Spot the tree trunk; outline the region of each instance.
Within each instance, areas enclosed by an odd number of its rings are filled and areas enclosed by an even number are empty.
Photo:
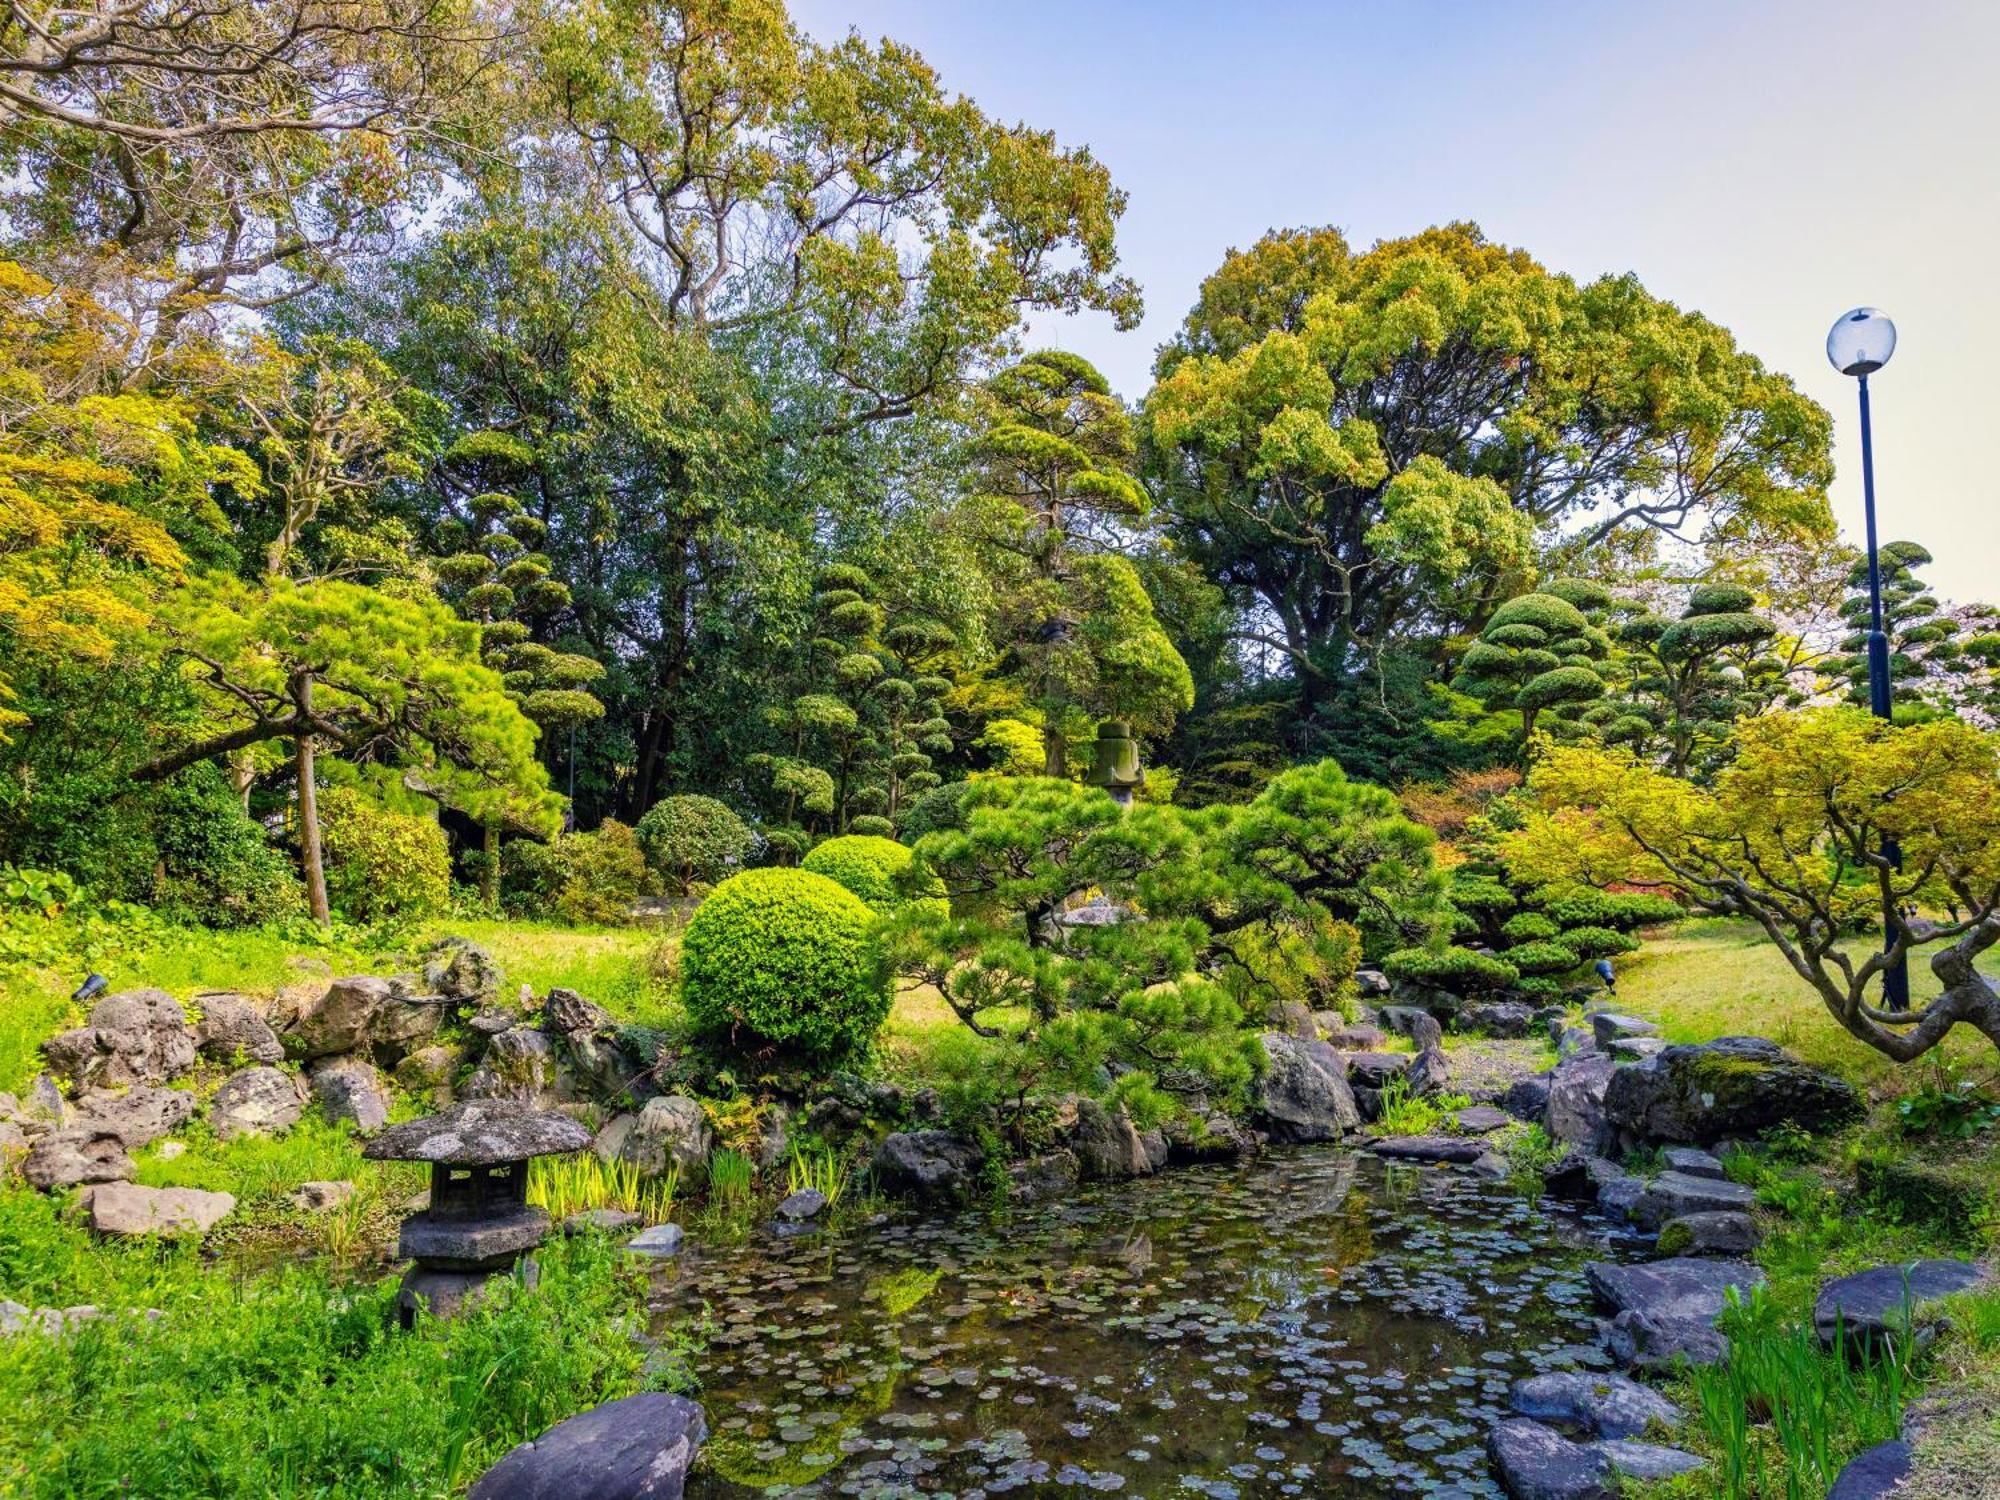
[[[483,850],[485,855],[481,872],[481,895],[483,903],[489,911],[497,910],[500,895],[501,857],[501,836],[499,826],[488,823],[483,830]]]
[[[1045,754],[1045,775],[1064,780],[1068,774],[1066,741],[1058,712],[1052,711],[1046,714],[1043,734]]]
[[[311,917],[323,927],[330,926],[330,912],[324,874],[316,798],[314,738],[309,727],[295,737],[298,818],[302,865]],[[312,678],[303,674],[297,680],[293,694],[301,721],[309,721],[311,714]]]
[[[254,755],[246,748],[231,756],[229,762],[229,776],[232,787],[239,799],[246,814],[249,812],[251,794],[255,780]]]

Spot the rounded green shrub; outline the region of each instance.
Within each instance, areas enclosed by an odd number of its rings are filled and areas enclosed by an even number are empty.
[[[832,879],[863,900],[876,914],[888,916],[912,906],[942,914],[949,910],[944,885],[933,873],[917,870],[912,849],[889,838],[858,834],[832,838],[814,847],[803,860],[800,868]]]
[[[755,845],[755,836],[747,824],[724,804],[712,798],[698,795],[678,795],[661,799],[640,818],[634,829],[647,863],[670,895],[686,896],[696,884],[712,884],[727,877],[749,857]]]
[[[1607,927],[1597,926],[1584,926],[1564,931],[1559,938],[1562,945],[1573,949],[1583,958],[1592,959],[1637,951],[1641,945],[1637,939]]]
[[[450,896],[450,863],[446,835],[434,818],[381,807],[352,786],[323,790],[318,801],[327,891],[331,907],[355,922],[415,921],[438,915],[448,908]]]
[[[891,1002],[890,978],[874,937],[875,915],[860,898],[831,878],[805,870],[765,868],[746,871],[720,883],[691,918],[680,947],[681,998],[697,1031],[735,1041],[774,1044],[824,1062],[866,1050],[887,1017]]]
[[[1533,976],[1558,974],[1577,967],[1581,961],[1576,950],[1555,941],[1536,941],[1507,949],[1506,961],[1524,975]]]
[[[1412,948],[1400,950],[1387,955],[1382,964],[1383,971],[1391,978],[1432,986],[1454,992],[1505,988],[1518,979],[1520,972],[1513,963],[1461,948],[1434,950]]]
[[[963,801],[968,782],[955,780],[926,789],[899,810],[898,831],[904,841],[911,843],[930,833],[948,829],[961,829],[964,825]]]
[[[150,900],[165,916],[214,927],[249,926],[304,915],[303,886],[289,859],[267,841],[264,829],[245,812],[241,799],[217,764],[205,762],[189,767],[165,783],[152,807],[152,829],[156,858]]]
[[[1561,933],[1558,925],[1546,915],[1536,912],[1521,912],[1510,918],[1502,925],[1501,932],[1512,943],[1523,943],[1555,939]]]
[[[1603,892],[1586,890],[1549,897],[1538,902],[1542,909],[1565,929],[1597,925],[1623,932],[1641,926],[1680,921],[1686,914],[1671,898],[1642,892]]]
[[[573,924],[612,924],[625,920],[647,884],[648,869],[633,828],[607,817],[594,832],[564,834],[544,845],[524,840],[506,846],[503,857],[503,902],[511,916],[552,917]]]

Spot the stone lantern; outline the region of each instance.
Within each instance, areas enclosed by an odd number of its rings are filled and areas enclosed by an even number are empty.
[[[420,1302],[436,1317],[452,1317],[496,1274],[508,1270],[543,1241],[551,1224],[545,1211],[526,1202],[528,1161],[537,1156],[577,1152],[591,1145],[591,1132],[567,1115],[533,1111],[498,1099],[463,1102],[437,1115],[390,1127],[365,1145],[364,1155],[370,1159],[424,1161],[433,1166],[429,1208],[403,1220],[398,1255],[412,1260],[397,1297],[398,1321],[405,1329],[413,1327]],[[524,1268],[532,1285],[534,1265],[531,1259]]]
[[[1126,723],[1114,720],[1100,722],[1093,752],[1093,763],[1085,779],[1088,784],[1105,789],[1122,808],[1130,808],[1135,790],[1144,779],[1137,746]]]

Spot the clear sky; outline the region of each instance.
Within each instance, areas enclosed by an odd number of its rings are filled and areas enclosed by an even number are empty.
[[[1024,120],[1090,146],[1132,198],[1121,231],[1124,267],[1143,284],[1149,313],[1140,329],[1120,335],[1101,317],[1044,323],[1034,336],[1090,355],[1129,399],[1145,393],[1154,349],[1172,333],[1220,255],[1275,226],[1334,223],[1359,245],[1460,217],[1578,277],[1633,269],[1654,293],[1707,313],[1835,413],[1838,473],[1833,502],[1844,531],[1859,540],[1861,507],[1853,384],[1826,365],[1826,328],[1847,307],[1872,303],[1895,317],[1902,338],[1894,362],[1872,380],[1883,539],[1911,536],[1939,556],[1930,580],[1953,599],[2000,598],[2000,487],[1991,473],[2000,415],[2000,9],[1995,0],[1685,0],[1520,4],[1404,0],[1311,4],[1112,0],[793,0],[794,17],[815,36],[892,36],[921,50],[946,83],[1000,118]]]

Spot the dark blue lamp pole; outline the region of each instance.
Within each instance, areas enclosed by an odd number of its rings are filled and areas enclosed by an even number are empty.
[[[1883,720],[1892,719],[1892,698],[1888,641],[1884,627],[1872,458],[1872,432],[1868,377],[1887,363],[1896,346],[1895,324],[1877,309],[1862,306],[1843,315],[1834,325],[1827,338],[1827,356],[1837,370],[1857,379],[1858,387],[1870,612],[1867,652],[1871,712]],[[1906,1011],[1909,997],[1907,959],[1904,955],[1884,973],[1883,999],[1886,1010]],[[1884,911],[1884,951],[1894,942],[1893,912]],[[1900,850],[1894,839],[1884,839],[1883,853],[1900,867]]]

